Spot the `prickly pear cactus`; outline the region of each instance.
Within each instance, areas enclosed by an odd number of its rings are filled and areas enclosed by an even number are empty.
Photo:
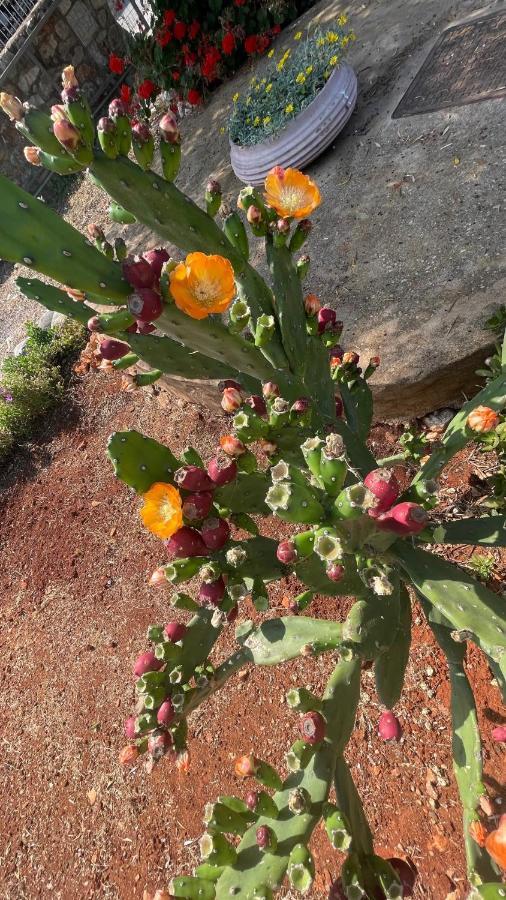
[[[503,356],[494,380],[451,421],[438,449],[423,463],[403,493],[393,470],[375,458],[367,443],[372,417],[372,396],[367,382],[379,363],[378,357],[361,367],[358,354],[341,348],[342,322],[312,294],[303,297],[301,281],[308,271],[308,258],[293,259],[312,228],[308,217],[321,200],[317,186],[299,171],[277,167],[267,176],[264,193],[245,187],[238,202],[254,237],[265,241],[271,288],[249,263],[249,238],[240,212],[225,211],[221,228],[214,219],[221,201],[220,185],[211,180],[205,192],[206,212],[183,195],[173,183],[181,157],[178,124],[169,114],[161,122],[161,176],[151,170],[155,147],[148,127],[130,127],[126,107],[116,100],[98,126],[98,150],[89,111],[70,66],[64,71],[62,103],[48,116],[2,94],[0,104],[33,146],[26,149],[27,161],[64,174],[83,169],[110,194],[113,221],[140,221],[188,254],[179,263],[160,247],[132,260],[121,240],[112,245],[98,226],[91,226],[89,242],[40,203],[3,179],[0,213],[0,255],[61,281],[65,291],[31,278],[18,281],[22,291],[49,307],[89,321],[90,329],[104,334],[102,357],[116,368],[131,366],[140,356],[155,367],[142,383],[152,383],[162,373],[221,381],[222,408],[232,419],[215,456],[206,463],[192,447],[178,459],[169,449],[135,431],[113,434],[107,450],[116,475],[138,494],[139,512],[145,527],[163,542],[163,559],[149,583],[169,592],[174,609],[188,613],[187,624],[173,621],[148,628],[147,644],[134,663],[136,709],[124,724],[128,743],[119,756],[125,766],[143,756],[149,767],[165,757],[186,769],[191,713],[246,665],[275,666],[297,657],[331,653],[336,663],[322,698],[301,687],[288,691],[287,702],[300,723],[282,774],[252,753],[236,759],[236,776],[259,782],[244,798],[223,795],[205,808],[200,866],[171,881],[170,896],[206,900],[270,900],[287,880],[293,889],[311,896],[315,866],[307,843],[322,818],[332,846],[347,854],[332,896],[353,899],[410,896],[414,873],[375,854],[373,836],[344,755],[359,704],[361,664],[372,663],[382,712],[377,733],[384,740],[399,740],[402,728],[392,709],[401,696],[410,647],[412,597],[417,597],[448,662],[452,692],[454,769],[462,801],[468,873],[474,896],[501,897],[499,829],[488,835],[480,818],[481,750],[473,693],[464,669],[466,641],[473,641],[485,655],[502,690],[506,679],[506,629],[503,600],[458,568],[438,556],[431,544],[460,543],[505,546],[506,516],[453,522],[430,521],[437,499],[437,475],[466,442],[492,429],[506,403],[506,360]],[[224,661],[215,660],[215,645],[223,629],[230,628],[248,597],[258,612],[269,612],[269,584],[294,574],[304,587],[287,617],[241,622],[236,631],[236,651]],[[344,621],[320,621],[307,614],[314,595],[356,597]],[[262,517],[275,516],[292,526],[290,537],[279,542],[262,535]],[[394,461],[421,459],[410,439]],[[94,302],[115,307],[109,314],[96,313]],[[136,163],[127,158],[132,143]]]

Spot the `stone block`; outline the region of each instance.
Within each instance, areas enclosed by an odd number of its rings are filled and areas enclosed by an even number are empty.
[[[59,18],[55,23],[55,31],[58,36],[63,40],[69,38],[71,32],[69,27],[66,22],[63,18]]]
[[[67,21],[72,30],[83,46],[88,46],[91,40],[98,28],[97,22],[95,17],[81,0],[77,0],[72,5],[66,16]]]
[[[20,92],[25,95],[28,94],[33,85],[40,78],[41,72],[41,68],[37,65],[33,65],[21,74],[18,81]]]
[[[61,0],[61,2],[59,6],[59,11],[62,15],[66,15],[70,9],[72,5],[72,0]]]

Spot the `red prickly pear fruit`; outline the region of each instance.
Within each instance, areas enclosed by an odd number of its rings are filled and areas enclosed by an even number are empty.
[[[233,435],[223,435],[220,439],[220,446],[227,455],[231,457],[238,457],[247,451],[245,444]]]
[[[123,261],[122,266],[123,275],[131,286],[136,289],[145,288],[149,288],[153,286],[155,279],[155,274],[151,265],[146,259],[142,258],[133,259],[130,257]]]
[[[416,870],[411,863],[404,859],[403,858],[392,858],[388,858],[387,860],[397,873],[401,881],[403,892],[403,897],[409,897],[413,895],[414,887],[416,879]]]
[[[222,575],[214,581],[202,583],[199,590],[199,601],[204,604],[219,605],[225,593],[226,587]]]
[[[212,517],[207,519],[202,523],[201,530],[202,539],[206,547],[211,550],[220,550],[228,540],[230,536],[230,527],[225,519],[216,517]]]
[[[238,616],[239,608],[237,604],[231,608],[228,612],[227,615],[227,619],[228,623],[232,623],[236,620]]]
[[[277,842],[276,837],[272,829],[265,825],[263,825],[256,829],[256,842],[258,847],[262,850],[275,850]]]
[[[124,727],[124,733],[126,737],[130,740],[134,739],[136,735],[136,729],[135,724],[136,720],[134,716],[130,716],[125,722]]]
[[[148,751],[154,760],[158,760],[165,755],[165,754],[170,748],[172,744],[172,736],[166,731],[160,731],[162,730],[152,732],[148,739]]]
[[[279,396],[280,392],[278,385],[272,382],[268,382],[263,384],[262,388],[263,392],[263,396],[267,399],[274,398]]]
[[[208,516],[213,503],[213,497],[212,493],[205,491],[188,494],[183,501],[182,509],[183,517],[191,522],[200,522]]]
[[[309,711],[301,718],[301,732],[303,740],[313,745],[322,741],[325,736],[326,730],[326,722],[322,715],[316,711]]]
[[[163,311],[163,303],[160,295],[157,291],[147,287],[141,287],[136,290],[136,292],[129,297],[127,303],[129,311],[138,319],[144,322],[150,323],[154,320],[160,317]]]
[[[198,466],[194,465],[187,465],[181,467],[174,472],[174,480],[179,487],[192,492],[203,492],[213,490],[215,486],[205,470]]]
[[[137,658],[133,668],[133,673],[137,678],[151,671],[158,671],[163,666],[163,662],[155,657],[154,653],[150,651],[146,651]]]
[[[257,791],[252,790],[248,792],[245,798],[245,802],[247,806],[250,811],[255,812],[257,806],[258,800],[259,795]]]
[[[164,629],[164,633],[168,640],[177,643],[183,639],[186,633],[187,629],[186,625],[179,623],[175,622],[171,622],[166,625]]]
[[[282,563],[287,565],[295,563],[297,561],[298,555],[295,545],[289,540],[279,542],[276,552],[277,559]]]
[[[336,313],[331,307],[322,307],[317,313],[318,333],[322,333],[333,328],[337,319]]]
[[[126,355],[130,350],[128,344],[117,340],[107,338],[100,342],[99,349],[100,353],[103,359],[110,361],[119,359]]]
[[[226,387],[223,391],[221,402],[221,406],[224,411],[228,413],[234,413],[238,411],[242,404],[242,397],[239,390],[234,387]]]
[[[188,526],[181,526],[169,539],[164,542],[169,558],[173,559],[200,556],[207,556],[206,546],[199,531]]]
[[[380,716],[378,724],[378,733],[381,738],[386,741],[394,740],[396,741],[400,740],[402,733],[401,725],[399,721],[392,711],[386,710]]]
[[[169,261],[170,257],[169,253],[163,248],[154,248],[142,254],[142,256],[149,264],[154,273],[156,280],[159,280],[161,275],[162,269],[165,262]]]
[[[138,322],[136,321],[129,326],[125,329],[127,333],[131,333],[134,334],[138,333]],[[89,323],[88,322],[88,327],[90,327]],[[89,330],[93,330],[95,329],[91,329]],[[91,319],[90,322],[92,321]]]
[[[499,743],[506,742],[506,725],[501,725],[503,726],[498,726],[493,729],[491,733],[492,740]]]
[[[257,395],[253,395],[249,397],[244,401],[260,416],[264,416],[267,412],[266,404],[264,398]]]
[[[391,469],[383,468],[371,470],[364,479],[364,484],[373,495],[378,499],[373,511],[375,515],[380,514],[390,509],[397,499],[400,492],[400,486],[394,473]]]
[[[159,708],[157,712],[157,720],[160,725],[169,726],[175,718],[175,711],[172,703],[170,699],[166,699]]]
[[[376,518],[376,523],[380,529],[393,532],[400,535],[408,535],[417,534],[423,530],[427,524],[429,517],[425,509],[417,504],[407,501],[398,504]]]
[[[345,569],[343,566],[336,563],[330,563],[326,570],[326,574],[328,578],[332,581],[337,583],[341,580],[345,573]]]
[[[220,451],[214,458],[210,460],[207,466],[207,471],[209,476],[216,486],[222,486],[231,482],[237,477],[238,468],[236,462]]]
[[[150,334],[156,331],[156,327],[151,322],[145,321],[139,319],[136,323],[136,328],[138,333],[143,335]]]

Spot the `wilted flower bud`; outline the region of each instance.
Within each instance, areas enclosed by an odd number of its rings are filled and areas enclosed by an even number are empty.
[[[27,162],[35,166],[41,166],[40,156],[40,152],[38,148],[34,146],[26,146],[23,150],[24,156]]]
[[[0,92],[0,108],[7,114],[11,121],[21,122],[24,117],[24,109],[20,100],[9,93],[4,92]]]
[[[343,364],[356,365],[359,361],[359,355],[352,351],[343,353],[342,360]]]
[[[257,764],[253,754],[249,754],[237,758],[234,765],[235,773],[237,776],[242,778],[251,777],[255,775],[257,771]]]
[[[249,223],[254,226],[259,226],[262,222],[262,214],[260,210],[254,205],[250,205],[247,211],[247,219]]]
[[[467,421],[467,426],[472,430],[478,433],[486,433],[492,430],[498,425],[500,420],[497,412],[488,407],[480,405],[475,408],[468,416]]]
[[[51,118],[54,122],[58,121],[67,120],[66,112],[64,106],[60,104],[54,104],[51,108]]]
[[[177,121],[175,117],[172,113],[168,112],[167,111],[160,121],[159,126],[161,138],[166,142],[173,144],[180,143],[181,139]]]
[[[147,124],[143,122],[136,122],[132,127],[132,135],[135,140],[139,143],[148,143],[151,139],[151,133],[149,128]]]
[[[139,751],[135,745],[126,745],[120,752],[118,757],[120,765],[125,766],[131,765],[135,762],[139,755]]]
[[[92,240],[97,241],[105,241],[105,235],[103,229],[98,224],[94,223],[90,223],[87,227],[88,234]]]
[[[272,382],[268,382],[263,384],[262,388],[264,397],[267,399],[278,397],[280,392],[278,385]]]
[[[233,413],[239,410],[242,404],[242,397],[239,391],[233,387],[229,387],[224,389],[221,402],[221,405],[224,411],[228,413]]]
[[[99,119],[97,126],[98,131],[105,133],[110,133],[114,131],[116,126],[111,118],[104,116]]]
[[[307,316],[315,316],[319,312],[321,308],[321,304],[317,296],[313,293],[308,293],[304,298],[304,305]]]
[[[247,448],[243,442],[233,435],[224,435],[220,437],[220,444],[222,449],[228,456],[237,457],[245,453]]]
[[[78,81],[75,75],[74,65],[69,65],[63,68],[62,75],[62,85],[64,90],[79,87]]]
[[[54,134],[58,141],[68,150],[75,150],[81,142],[80,132],[66,119],[61,118],[54,122],[53,127]]]

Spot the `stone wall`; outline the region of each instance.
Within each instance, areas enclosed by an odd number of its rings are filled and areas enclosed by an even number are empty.
[[[117,76],[112,76],[108,69],[108,55],[112,51],[121,53],[125,47],[125,33],[117,23],[106,0],[40,0],[29,18],[0,53],[0,89],[18,96],[23,100],[46,109],[52,104],[60,101],[61,72],[65,64],[73,63],[78,78],[95,110],[102,99],[106,99],[117,83]],[[25,142],[2,113],[0,117],[0,170],[28,190],[35,193],[46,176],[46,170],[27,165],[22,150]],[[21,49],[20,57],[12,64],[15,54]]]

